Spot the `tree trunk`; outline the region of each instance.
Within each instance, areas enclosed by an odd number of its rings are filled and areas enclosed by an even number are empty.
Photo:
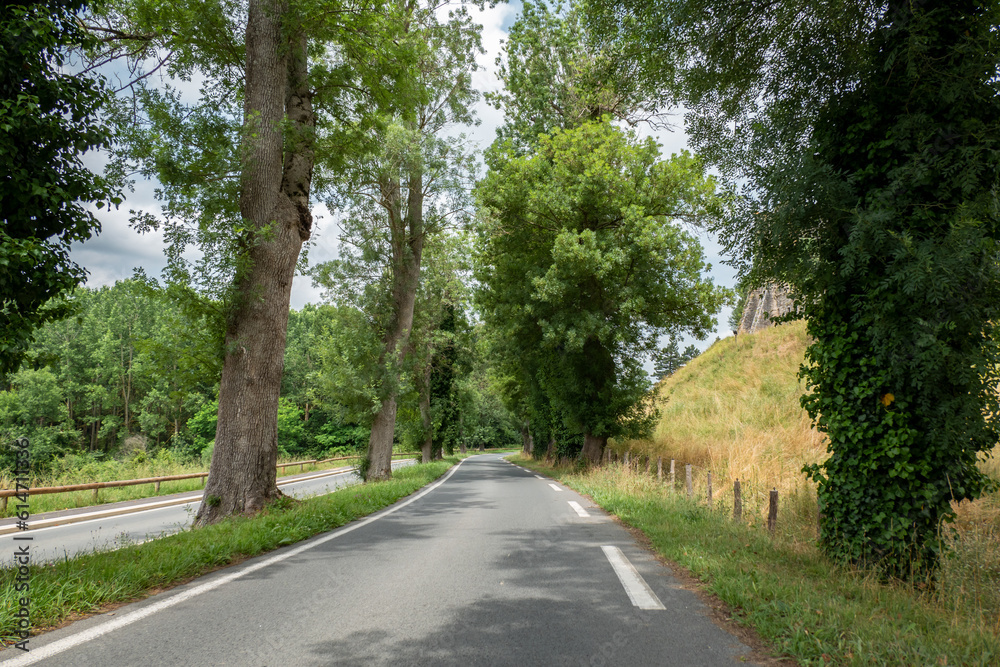
[[[460,412],[459,417],[459,439],[460,451],[462,455],[466,455],[467,451],[466,445],[464,439],[463,420],[463,416]]]
[[[554,436],[551,436],[547,447],[546,454],[546,460],[551,461],[555,454],[555,450],[557,442]]]
[[[312,141],[315,122],[307,78],[306,40],[301,30],[286,30],[287,4],[279,0],[250,0],[246,36],[246,80],[241,213],[251,230],[234,284],[234,300],[227,323],[215,445],[203,499],[195,525],[211,524],[229,515],[257,513],[269,501],[282,495],[276,486],[277,412],[285,349],[291,285],[301,245],[310,236],[312,219],[308,204],[314,158]],[[282,125],[292,125],[287,137],[283,136]]]
[[[590,433],[586,433],[584,437],[584,445],[580,455],[581,459],[595,465],[600,463],[601,457],[606,446],[608,438],[594,435]]]
[[[424,439],[422,445],[422,462],[427,463],[431,461],[433,453],[433,425],[431,417],[431,406],[430,387],[432,364],[428,361],[422,375],[420,387],[419,407],[424,435]]]
[[[423,230],[423,174],[413,173],[407,185],[407,203],[404,215],[399,182],[388,179],[383,189],[382,202],[388,213],[393,256],[392,265],[393,280],[392,301],[393,312],[384,340],[383,350],[380,356],[380,367],[388,367],[393,376],[385,378],[383,386],[388,388],[380,410],[375,419],[368,447],[368,469],[366,481],[391,479],[391,454],[394,435],[397,389],[400,369],[412,327],[424,237]],[[385,364],[386,360],[393,360],[393,364]],[[391,415],[385,412],[391,406]]]

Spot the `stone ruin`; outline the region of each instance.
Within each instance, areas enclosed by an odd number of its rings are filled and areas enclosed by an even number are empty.
[[[758,288],[750,291],[745,300],[743,312],[737,334],[752,333],[774,326],[770,319],[785,315],[793,309],[793,304],[784,286],[772,285],[762,289]]]

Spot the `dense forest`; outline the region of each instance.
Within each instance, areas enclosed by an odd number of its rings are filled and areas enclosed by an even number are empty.
[[[212,315],[187,311],[170,291],[142,275],[97,289],[79,288],[67,297],[75,314],[40,327],[19,370],[7,376],[0,394],[0,438],[29,437],[35,470],[42,473],[55,457],[75,453],[96,459],[152,456],[165,447],[183,459],[199,459],[208,466],[215,437],[220,366],[219,341],[209,325]],[[354,328],[358,312],[329,305],[307,306],[301,311],[291,311],[277,430],[280,455],[301,458],[332,456],[363,451],[369,436],[364,407],[356,404],[350,409],[337,399],[343,396],[328,379],[331,372],[343,372],[341,351],[359,345],[363,329]],[[463,370],[461,382],[434,403],[438,440],[446,450],[518,441],[519,436],[511,418],[490,386],[484,365],[476,355],[476,332],[462,319],[460,362]],[[406,423],[420,418],[415,391],[405,390],[398,447],[408,451],[418,449],[419,425]],[[449,430],[446,415],[461,405],[462,427]],[[4,448],[0,466],[11,466],[10,452]]]

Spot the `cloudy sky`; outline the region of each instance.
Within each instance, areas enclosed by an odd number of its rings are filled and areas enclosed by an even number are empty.
[[[89,271],[88,287],[100,287],[131,276],[135,268],[142,268],[150,277],[158,277],[165,265],[163,235],[158,232],[139,234],[128,226],[129,209],[157,212],[160,207],[154,196],[156,182],[136,182],[134,190],[118,210],[96,212],[104,228],[97,238],[73,247],[71,254],[74,260]],[[500,51],[500,46],[520,9],[520,2],[515,1],[482,11],[472,10],[483,29],[483,45],[487,52],[479,60],[481,67],[474,79],[477,88],[483,92],[499,89],[495,61]],[[310,263],[322,262],[335,257],[337,252],[337,230],[333,219],[324,206],[318,204],[314,210],[315,223],[313,235],[314,244],[309,253]],[[502,121],[502,114],[481,101],[477,110],[481,125],[463,130],[485,148],[494,140],[496,129]],[[700,240],[712,265],[711,273],[717,284],[732,287],[735,282],[735,271],[723,264],[718,243],[709,234],[702,234]],[[306,276],[297,276],[293,283],[291,306],[296,310],[311,302],[320,303],[320,292]],[[686,138],[682,130],[653,134],[663,146],[662,151],[665,157],[686,147]],[[727,322],[731,311],[727,308],[719,315],[716,335],[731,335]],[[690,340],[703,349],[715,339],[714,334],[704,342]],[[91,155],[87,161],[92,167],[100,166],[99,158]]]

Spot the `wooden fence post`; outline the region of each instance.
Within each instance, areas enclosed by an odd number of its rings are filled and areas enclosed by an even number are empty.
[[[650,456],[646,456],[646,466],[645,471],[648,475],[649,474],[651,469],[651,458]]]
[[[631,452],[627,451],[624,454],[624,464],[627,468],[630,462],[630,453]]]
[[[740,481],[737,479],[734,483],[734,504],[733,517],[735,521],[741,521],[742,517],[742,510],[741,487]]]
[[[1,510],[5,512],[7,508],[8,501],[8,497],[4,496],[2,499],[2,507],[0,507],[0,511]]]
[[[662,481],[663,477],[662,456],[658,456],[657,463],[657,475],[658,481]]]
[[[778,491],[775,489],[771,489],[769,496],[769,510],[767,523],[769,532],[773,537],[776,527],[778,508]]]
[[[99,489],[95,488],[92,492],[92,498],[95,505],[98,501],[99,497]]]
[[[692,465],[687,463],[685,467],[686,473],[686,487],[687,497],[690,498],[692,497]]]
[[[708,471],[707,476],[707,501],[710,508],[712,504],[713,499],[712,478],[711,473],[712,472]]]
[[[160,483],[158,480],[154,485],[154,489],[156,493],[159,493],[160,489]]]
[[[669,477],[670,481],[671,491],[675,491],[675,460],[671,458],[670,463]]]

